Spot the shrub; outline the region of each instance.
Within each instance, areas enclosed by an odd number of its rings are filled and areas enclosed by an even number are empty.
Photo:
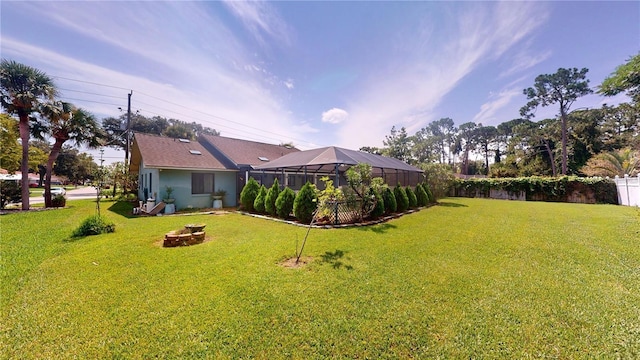
[[[256,180],[250,177],[248,182],[243,188],[240,195],[240,200],[242,209],[250,212],[254,211],[254,202],[257,196],[260,189],[260,185],[258,184]]]
[[[345,196],[340,188],[333,187],[333,181],[329,177],[325,176],[320,179],[326,184],[324,190],[318,192],[318,209],[317,218],[324,220],[332,217],[335,210],[335,206],[336,202],[345,201]]]
[[[16,202],[21,201],[21,187],[19,181],[8,181],[2,180],[0,183],[0,209],[4,209],[7,204]]]
[[[317,207],[317,199],[315,186],[308,182],[300,189],[298,194],[295,199],[293,209],[294,216],[302,223],[309,224],[312,220],[313,214]]]
[[[66,198],[62,195],[56,195],[52,197],[51,202],[51,206],[54,207],[65,207],[66,205]]]
[[[382,194],[383,201],[385,214],[389,214],[397,212],[397,202],[394,194],[392,189],[387,187]]]
[[[427,193],[421,183],[416,186],[416,191],[415,191],[417,203],[418,206],[423,207],[421,206],[426,206],[429,202],[429,198]]]
[[[385,213],[385,207],[383,198],[381,194],[373,188],[369,188],[369,195],[370,197],[375,199],[376,202],[374,207],[370,214],[371,218],[375,219],[381,216]]]
[[[276,201],[280,193],[279,183],[276,177],[273,184],[270,189],[269,189],[265,198],[265,210],[269,215],[275,216],[277,211],[276,206]]]
[[[439,164],[427,163],[420,166],[425,172],[425,182],[430,190],[425,189],[428,193],[435,196],[435,197],[430,196],[430,200],[434,203],[436,198],[440,198],[446,196],[449,192],[453,185],[456,177],[454,176],[450,166],[446,164]]]
[[[436,201],[434,194],[433,194],[429,185],[425,183],[423,186],[424,189],[427,194],[428,199],[428,203],[435,203]]]
[[[417,199],[415,192],[408,186],[404,188],[407,195],[408,199],[409,206],[408,207],[414,209],[412,208],[416,208],[418,206]]]
[[[409,206],[409,199],[408,199],[406,191],[403,189],[399,183],[393,190],[395,198],[396,198],[397,206],[397,211],[399,212],[403,212],[407,210]]]
[[[287,219],[290,215],[293,209],[294,204],[295,200],[295,192],[291,189],[287,187],[278,195],[276,201],[276,210],[278,217],[283,219]]]
[[[266,186],[262,185],[261,184],[258,194],[255,199],[254,204],[254,209],[257,213],[264,214],[265,212],[265,200],[267,192]]]
[[[107,221],[99,215],[95,215],[85,219],[77,229],[73,231],[72,237],[80,237],[92,235],[96,235],[104,233],[111,233],[115,231],[115,224]]]

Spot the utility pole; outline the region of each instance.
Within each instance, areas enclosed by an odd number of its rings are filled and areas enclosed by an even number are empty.
[[[130,140],[130,133],[131,111],[131,102],[132,90],[128,95],[127,119],[126,130],[126,135],[125,156],[125,165],[126,169],[128,167]]]

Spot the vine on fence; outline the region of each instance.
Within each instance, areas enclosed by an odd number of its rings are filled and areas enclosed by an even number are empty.
[[[574,192],[579,191],[588,191],[592,192],[596,203],[618,204],[616,185],[611,179],[593,177],[595,178],[586,178],[571,176],[566,176],[553,178],[549,178],[533,176],[534,177],[506,178],[487,178],[455,179],[454,186],[455,195],[462,196],[480,196],[489,197],[491,190],[503,190],[513,195],[524,191],[527,200],[558,201],[567,201],[568,197]]]

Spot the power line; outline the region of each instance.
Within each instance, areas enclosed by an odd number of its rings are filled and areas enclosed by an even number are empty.
[[[66,80],[95,85],[98,86],[106,87],[123,90],[130,91],[131,89],[115,86],[103,84],[87,81],[75,79],[68,78],[60,76],[57,76],[53,75],[52,77]]]
[[[121,104],[117,104],[104,102],[92,100],[82,99],[72,98],[64,96],[62,96],[59,98],[69,100],[86,102],[103,104],[108,105],[118,106],[122,106]]]
[[[245,127],[251,129],[260,131],[262,133],[269,133],[273,135],[282,136],[297,141],[310,144],[310,142],[304,140],[298,139],[288,136],[283,135],[259,128],[251,126],[235,121],[219,116],[207,113],[196,109],[192,109],[185,106],[181,104],[176,103],[166,100],[158,98],[152,95],[147,94],[142,92],[137,92],[141,94],[155,99],[161,101],[180,107],[194,111],[201,114],[222,120]]]
[[[300,143],[312,144],[312,142],[273,132],[260,128],[248,125],[216,115],[205,112],[195,109],[167,100],[136,90],[136,94],[140,94],[162,102],[199,113],[203,115],[241,126],[248,129],[259,131],[260,134],[252,133],[245,130],[232,127],[208,120],[195,118],[191,116],[168,109],[136,100],[138,102],[145,105],[182,116],[188,119],[193,119],[218,127],[240,131],[238,135],[248,137],[247,133],[259,136],[263,139],[265,138],[278,141],[282,141],[283,138],[296,141]],[[56,78],[99,86],[122,90],[133,91],[127,88],[116,86],[81,80],[58,76],[51,76]],[[83,101],[108,105],[119,106],[123,105],[90,100],[66,98],[72,100]],[[77,90],[65,89],[65,90],[100,96],[120,98],[116,96],[100,94]],[[268,136],[264,136],[265,132],[279,137],[275,138]],[[165,115],[146,110],[144,111],[155,114],[159,116]]]
[[[90,95],[94,95],[98,96],[114,98],[118,99],[122,99],[122,97],[120,96],[109,95],[94,93],[85,91],[62,88],[59,88],[59,90],[68,91],[86,94]]]

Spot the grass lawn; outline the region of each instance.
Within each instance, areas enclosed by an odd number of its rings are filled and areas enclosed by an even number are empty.
[[[94,213],[95,203],[89,200],[69,201],[66,209],[6,215],[0,217],[0,279],[2,287],[0,329],[0,358],[96,358],[327,358],[640,358],[640,210],[629,207],[453,198],[441,200],[441,204],[377,226],[345,229],[311,230],[304,254],[314,259],[302,269],[283,268],[277,263],[295,254],[296,243],[301,244],[307,229],[236,214],[126,218],[126,203],[102,203],[102,213],[117,225],[115,233],[72,240],[68,237],[82,219]],[[203,221],[212,240],[192,247],[164,248],[158,245],[165,232]]]

